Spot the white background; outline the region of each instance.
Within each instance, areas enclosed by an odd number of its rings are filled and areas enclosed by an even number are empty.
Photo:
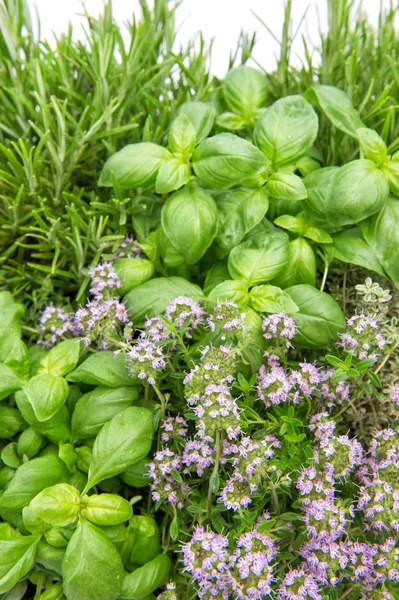
[[[208,42],[214,37],[211,68],[214,75],[223,76],[227,69],[230,52],[234,50],[241,29],[250,33],[257,32],[257,42],[254,56],[264,68],[271,69],[275,66],[275,57],[278,46],[253,13],[257,14],[269,27],[278,38],[280,38],[283,20],[284,0],[184,0],[177,11],[177,24],[179,28],[177,39],[177,47],[196,37],[197,31],[201,31]],[[84,12],[82,0],[28,0],[28,4],[31,9],[36,8],[40,18],[42,37],[49,39],[66,30],[68,22],[72,21],[77,36],[84,38],[81,25],[85,20],[80,16]],[[305,33],[308,39],[317,44],[320,27],[325,30],[327,17],[326,0],[293,0],[293,30],[296,30],[306,10],[306,18],[300,29],[293,47],[292,56],[295,64],[300,64],[302,55],[301,35]],[[114,17],[121,24],[132,17],[133,12],[140,13],[138,0],[113,0]],[[362,8],[373,24],[377,25],[380,0],[363,0]],[[89,14],[96,15],[101,11],[103,0],[85,0],[84,4]],[[388,6],[389,0],[382,0],[384,6]]]

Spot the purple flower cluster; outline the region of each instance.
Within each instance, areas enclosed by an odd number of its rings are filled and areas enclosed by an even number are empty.
[[[145,380],[151,385],[156,385],[156,380],[165,368],[166,366],[166,357],[161,346],[149,340],[142,335],[135,344],[131,348],[128,353],[127,362],[129,371],[132,377],[137,377],[140,379]]]
[[[161,440],[164,442],[170,442],[173,440],[179,441],[180,438],[185,438],[187,434],[188,428],[188,424],[186,420],[181,416],[177,415],[178,416],[169,416],[163,420],[160,427],[161,431]]]
[[[152,481],[151,485],[152,495],[152,499],[156,502],[166,502],[180,509],[184,507],[185,503],[190,492],[190,486],[181,480],[182,462],[181,457],[173,452],[169,448],[165,448],[155,453],[153,460],[149,465],[149,470],[148,475]]]
[[[210,384],[221,385],[226,385],[233,382],[234,379],[233,374],[236,362],[235,353],[232,349],[226,346],[217,347],[207,346],[201,350],[201,356],[199,364],[196,364],[186,376],[183,382],[184,386],[184,393],[188,403],[193,404],[199,403],[200,399],[205,393],[206,389]]]
[[[115,259],[126,258],[143,258],[144,256],[140,248],[137,244],[137,242],[132,235],[128,235],[121,243],[117,254]]]
[[[231,457],[230,461],[233,467],[233,473],[227,480],[226,484],[220,496],[220,501],[225,505],[227,509],[237,511],[242,507],[246,507],[252,502],[251,495],[259,490],[263,478],[265,478],[269,471],[274,469],[269,462],[275,455],[275,450],[281,447],[280,442],[274,436],[268,435],[264,439],[258,440],[254,440],[247,436],[243,436],[238,444],[230,444],[225,448],[224,455]]]
[[[272,340],[274,346],[283,347],[287,349],[292,348],[291,340],[293,339],[296,333],[296,325],[294,319],[283,313],[276,313],[270,315],[263,320],[262,327],[264,334],[264,338],[267,340]]]
[[[347,320],[347,329],[345,333],[341,335],[341,341],[336,345],[346,352],[361,360],[370,358],[376,360],[378,356],[378,352],[384,348],[385,344],[384,338],[379,331],[379,326],[376,320],[368,316],[363,314],[353,316]]]
[[[91,279],[91,287],[89,291],[97,301],[108,300],[116,295],[117,290],[122,287],[122,283],[112,263],[104,262],[96,266],[89,269],[89,275]]]
[[[221,334],[221,340],[224,341],[233,334],[238,335],[242,334],[245,330],[245,326],[244,322],[245,314],[241,312],[235,303],[226,301],[218,304],[214,307],[213,312],[208,318],[207,321],[209,327],[212,332],[218,330]]]
[[[214,460],[213,455],[216,451],[213,438],[209,437],[204,437],[206,438],[188,440],[185,445],[182,457],[182,461],[186,468],[185,472],[195,471],[199,478],[203,476],[206,469],[214,465]]]
[[[188,339],[192,339],[192,331],[204,324],[204,318],[205,312],[199,303],[185,296],[181,296],[174,299],[165,310],[165,316],[173,325],[177,330],[183,330],[184,336]]]
[[[212,531],[207,531],[202,527],[198,527],[189,542],[183,545],[182,550],[185,569],[192,577],[197,587],[199,598],[218,598],[227,600],[232,596],[240,600],[259,600],[270,593],[273,579],[273,563],[277,553],[277,549],[273,540],[255,530],[251,531],[240,536],[236,541],[236,548],[230,553],[228,538]]]
[[[39,327],[41,335],[40,343],[49,349],[62,339],[66,334],[74,332],[73,318],[74,314],[66,311],[62,308],[53,306],[47,306],[40,316]]]
[[[84,308],[78,309],[75,314],[74,327],[76,334],[80,336],[86,346],[96,342],[98,349],[105,350],[112,346],[112,338],[117,338],[117,334],[125,327],[132,327],[125,305],[116,299],[89,301]]]
[[[210,436],[213,437],[217,429],[224,431],[229,439],[236,439],[239,435],[241,431],[240,424],[240,416],[238,406],[236,400],[231,394],[229,388],[224,384],[218,384],[210,383],[205,389],[203,394],[198,400],[194,399],[189,399],[188,404],[194,407],[194,412],[197,419],[196,424],[198,437],[202,438]]]
[[[169,582],[166,586],[166,587],[165,591],[160,594],[157,598],[157,600],[178,600],[178,596],[176,591],[176,587],[175,583],[171,582]]]

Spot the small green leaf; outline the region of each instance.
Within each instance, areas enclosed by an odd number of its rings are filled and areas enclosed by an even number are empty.
[[[63,527],[76,521],[80,508],[80,494],[76,488],[66,483],[62,483],[46,488],[37,495],[30,503],[29,507],[37,517],[53,526]]]
[[[267,183],[267,189],[271,196],[278,199],[297,201],[307,198],[307,190],[301,178],[294,174],[277,172],[270,176],[269,180]]]
[[[41,373],[30,379],[28,383],[23,386],[23,390],[28,400],[32,407],[36,417],[41,422],[49,419],[55,415],[65,403],[67,399],[69,391],[67,382],[63,378],[51,373]]]
[[[169,147],[172,153],[177,153],[181,155],[184,161],[187,161],[190,157],[194,149],[196,140],[196,133],[195,128],[187,115],[181,112],[172,123],[169,130],[168,140],[169,142]]]
[[[189,165],[182,162],[180,158],[171,157],[171,158],[162,162],[160,166],[155,185],[155,189],[158,194],[166,194],[177,190],[189,183],[191,176],[191,170]]]
[[[120,524],[130,519],[132,515],[132,507],[129,502],[120,496],[113,494],[104,493],[99,495],[95,494],[90,496],[86,495],[82,497],[82,515],[93,524],[101,526],[111,526]]]

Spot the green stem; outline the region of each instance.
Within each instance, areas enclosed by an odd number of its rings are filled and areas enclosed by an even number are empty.
[[[209,482],[208,493],[208,520],[211,514],[212,508],[212,481],[218,472],[219,465],[221,453],[221,435],[219,429],[216,432],[216,438],[215,442],[216,448],[216,452],[214,468]]]
[[[380,372],[387,362],[396,349],[399,345],[399,341],[397,341],[386,355],[383,360],[375,370],[374,373],[377,374]]]
[[[320,291],[323,292],[326,282],[329,269],[329,264],[327,260],[325,258],[325,265],[324,270],[323,277],[320,288]]]

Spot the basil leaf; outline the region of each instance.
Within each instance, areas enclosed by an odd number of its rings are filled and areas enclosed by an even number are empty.
[[[136,327],[142,327],[146,319],[162,313],[174,298],[183,295],[197,299],[201,299],[203,296],[202,290],[196,285],[180,277],[169,277],[167,278],[155,278],[136,288],[130,292],[125,296],[124,301],[128,309],[130,316]],[[119,382],[119,385],[124,385],[124,382]]]
[[[277,285],[284,289],[299,284],[308,284],[315,287],[316,281],[316,257],[312,248],[308,242],[302,238],[298,238],[289,242],[289,260],[285,269],[273,280],[273,284]]]
[[[222,283],[226,280],[230,279],[230,275],[226,261],[214,263],[210,268],[207,273],[204,284],[204,291],[205,295],[209,295],[210,292],[220,283]]]
[[[274,173],[270,177],[266,187],[271,196],[274,198],[285,200],[304,200],[307,196],[307,190],[301,178],[293,174],[287,173]]]
[[[248,289],[245,283],[239,280],[226,280],[213,288],[207,297],[215,303],[222,301],[234,302],[239,308],[244,309],[248,303]]]
[[[122,258],[112,263],[121,281],[122,287],[119,294],[124,295],[134,288],[140,285],[151,278],[154,272],[154,266],[152,262],[146,259],[132,258]]]
[[[94,437],[98,434],[102,426],[112,418],[116,414],[122,410],[131,406],[138,397],[138,390],[134,387],[125,387],[113,388],[99,387],[80,397],[73,412],[71,420],[73,439],[78,440]]]
[[[340,232],[333,237],[334,257],[343,262],[357,265],[376,272],[385,277],[385,272],[371,247],[367,244],[362,235],[360,227],[356,227]]]
[[[198,262],[212,243],[217,233],[218,217],[216,205],[212,197],[199,187],[190,185],[170,196],[163,207],[161,215],[162,227],[172,245],[178,253],[184,256],[187,264],[194,264]]]
[[[34,430],[31,426],[22,432],[18,439],[17,446],[17,452],[20,457],[26,456],[30,459],[34,457],[40,450],[44,443],[44,439],[42,435]]]
[[[25,394],[21,391],[16,393],[15,396],[16,403],[21,414],[25,421],[38,433],[47,437],[52,443],[66,442],[70,440],[69,412],[66,406],[61,407],[55,415],[46,421],[40,422],[37,418],[32,407]]]
[[[322,223],[326,229],[331,227],[336,230],[346,225],[357,223],[379,211],[387,201],[389,190],[388,184],[383,174],[373,162],[368,160],[356,160],[331,173],[325,175],[330,175],[326,189],[322,193],[322,198],[315,198],[308,188],[308,199],[304,202],[310,210],[310,215],[317,214],[322,217]],[[309,179],[316,180],[320,169],[306,178],[305,183],[308,187]],[[323,204],[315,207],[315,202],[321,200]]]
[[[381,169],[388,182],[390,189],[391,193],[399,197],[399,152],[395,152],[390,160],[385,163]]]
[[[178,253],[165,233],[162,227],[159,227],[156,232],[156,237],[158,250],[160,255],[163,259],[164,263],[169,267],[173,268],[181,265],[185,263],[185,258],[182,254]]]
[[[151,447],[153,433],[152,414],[148,409],[136,407],[130,407],[120,412],[104,425],[96,439],[93,448],[93,455],[90,465],[87,484],[85,492],[98,483],[122,472],[128,467],[147,455]]]
[[[191,170],[189,165],[182,162],[180,158],[172,157],[161,164],[157,177],[155,187],[156,193],[161,194],[166,194],[179,189],[188,183],[191,177]]]
[[[211,188],[216,189],[227,189],[240,184],[246,179],[253,177],[267,168],[268,164],[267,160],[260,150],[247,141],[235,135],[228,133],[222,133],[203,141],[193,154],[193,167],[198,178]]]
[[[65,598],[63,591],[62,585],[59,581],[59,583],[53,584],[46,588],[44,592],[39,596],[38,600],[64,600]]]
[[[169,147],[172,153],[179,153],[185,162],[190,158],[195,146],[196,138],[196,131],[194,126],[188,116],[181,111],[180,113],[172,123],[169,130],[168,139]]]
[[[305,227],[304,219],[299,215],[294,216],[289,214],[285,214],[278,217],[274,220],[274,224],[282,228],[297,234],[299,235],[303,235]]]
[[[386,145],[383,139],[378,134],[376,131],[366,128],[359,128],[357,131],[357,136],[359,140],[360,147],[363,153],[365,158],[371,160],[381,167],[388,159],[388,153]]]
[[[35,458],[26,463],[22,464],[17,470],[14,477],[0,498],[0,512],[4,509],[16,512],[28,505],[35,496],[45,488],[67,480],[68,476],[67,470],[63,462],[57,456],[51,455]]]
[[[132,515],[132,507],[129,502],[120,496],[113,494],[106,494],[86,496],[82,496],[82,515],[93,524],[101,526],[111,526],[120,524],[130,519]]]
[[[298,307],[300,311],[293,315],[298,330],[293,340],[293,345],[300,348],[319,349],[330,346],[338,340],[339,333],[342,333],[345,329],[345,320],[340,307],[336,301],[328,294],[320,291],[309,285],[305,284],[301,284],[289,288],[285,290],[291,297]]]
[[[137,565],[142,566],[156,557],[160,550],[160,532],[155,519],[147,516],[137,515],[133,515],[129,523],[129,533],[133,535],[133,543],[131,547],[130,556],[128,565]]]
[[[249,305],[255,310],[259,312],[274,313],[283,312],[287,314],[291,314],[298,312],[299,308],[291,298],[288,293],[284,292],[281,288],[271,285],[257,285],[250,290],[249,297]]]
[[[286,265],[289,258],[289,245],[288,236],[282,231],[272,227],[266,232],[260,232],[250,236],[231,251],[228,260],[228,266],[231,277],[243,281],[248,287],[274,279]]]
[[[230,112],[225,112],[218,116],[216,120],[216,124],[221,128],[226,129],[230,131],[235,131],[240,130],[245,128],[247,124],[246,120],[241,116],[237,114]]]
[[[13,467],[11,468],[17,469],[22,463],[17,451],[17,443],[12,442],[4,446],[4,447],[1,451],[1,459],[4,464],[8,467]]]
[[[216,116],[216,110],[212,105],[195,101],[183,103],[179,109],[178,114],[185,114],[194,126],[196,138],[196,143],[198,144],[204,140],[209,134],[212,129]]]
[[[62,574],[62,564],[65,554],[65,550],[61,548],[56,548],[50,545],[45,541],[41,540],[37,548],[36,563],[43,566],[50,571],[52,571],[60,575]]]
[[[76,530],[68,544],[62,566],[64,592],[68,600],[116,600],[120,595],[122,582],[124,575],[122,562],[119,554],[112,542],[108,540],[104,533],[96,527],[85,520],[81,519]]]
[[[50,350],[41,361],[38,369],[38,373],[49,373],[55,376],[63,377],[73,370],[76,366],[79,360],[81,348],[81,340],[66,340],[58,344],[52,348]]]
[[[16,435],[24,426],[24,422],[18,410],[15,408],[8,406],[0,405],[0,438],[9,439]]]
[[[307,155],[317,137],[318,127],[318,117],[311,105],[301,96],[292,95],[278,100],[265,110],[254,129],[254,142],[264,153],[271,162],[274,169],[296,162],[303,156]]]
[[[214,196],[217,205],[219,218],[219,225],[216,240],[221,247],[229,251],[241,242],[247,233],[261,221],[267,212],[269,205],[268,195],[263,188],[257,189],[242,188],[220,192]]]
[[[351,136],[357,137],[357,130],[364,127],[359,114],[353,106],[347,94],[341,90],[333,86],[325,85],[315,85],[306,91],[305,96],[313,103],[319,105],[321,109],[334,126]]]
[[[24,312],[24,307],[15,301],[11,293],[7,291],[0,291],[0,298],[0,362],[3,363],[9,358],[10,353],[20,340],[21,336],[20,319]]]
[[[51,525],[35,515],[31,509],[29,505],[24,507],[22,511],[22,516],[24,525],[29,532],[35,535],[42,535],[47,531],[51,529]]]
[[[339,167],[327,167],[316,170],[304,178],[304,183],[307,189],[308,196],[301,205],[305,207],[309,222],[314,221],[322,223],[325,228],[329,231],[334,229],[335,225],[334,220],[331,224],[327,222],[326,198],[328,187],[334,175],[339,171]]]
[[[66,483],[61,483],[44,489],[30,502],[29,507],[37,517],[53,526],[63,527],[75,522],[80,510],[80,494],[76,488]]]
[[[156,144],[149,142],[141,142],[143,143],[131,144],[126,146],[107,160],[103,167],[98,183],[98,186],[113,187],[112,172],[118,185],[121,189],[133,189],[154,184],[162,161],[171,157],[171,153],[166,149]]]
[[[67,399],[69,391],[67,382],[61,377],[48,373],[42,373],[35,376],[31,379],[23,387],[23,391],[32,407],[36,417],[41,422],[46,421],[55,415],[65,403]]]
[[[124,471],[120,475],[123,482],[132,487],[139,487],[137,488],[146,487],[149,483],[148,473],[149,471],[149,466],[148,466],[151,461],[150,457],[145,457],[134,464],[130,466]]]
[[[111,351],[101,351],[91,355],[87,358],[71,373],[67,376],[67,380],[74,383],[81,383],[93,385],[98,385],[113,388],[122,386],[137,385],[137,381],[130,377],[125,363],[125,359],[122,354],[116,355]],[[129,293],[134,293],[138,288]]]
[[[399,201],[395,198],[391,197],[384,208],[377,214],[363,223],[362,228],[364,238],[380,263],[397,288],[399,288],[399,230],[398,226],[399,218]]]
[[[224,98],[230,110],[246,117],[251,117],[258,109],[264,105],[268,94],[267,84],[267,80],[264,74],[253,68],[244,66],[240,66],[230,70],[224,80],[223,85],[223,92]]]
[[[18,536],[8,539],[0,539],[0,593],[2,594],[12,589],[17,584],[19,580],[26,576],[32,568],[34,561],[37,547],[40,540],[40,536]]]
[[[126,599],[145,600],[146,597],[153,592],[164,583],[168,576],[171,564],[169,557],[163,554],[159,554],[155,558],[125,577],[122,586],[121,598]]]
[[[12,393],[22,388],[24,382],[17,375],[12,368],[4,364],[0,364],[0,400],[6,398]]]

